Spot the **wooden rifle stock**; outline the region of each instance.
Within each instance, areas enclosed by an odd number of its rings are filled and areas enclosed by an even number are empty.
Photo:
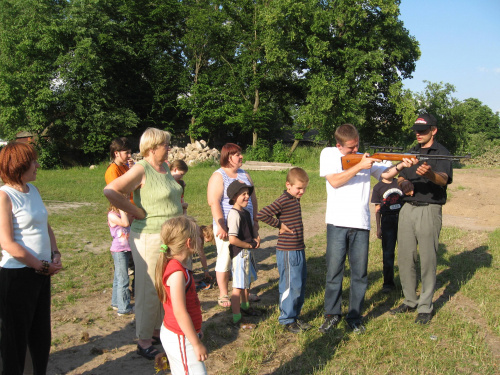
[[[444,160],[457,161],[464,158],[471,158],[470,154],[464,156],[442,155],[427,155],[423,154],[401,153],[390,153],[376,152],[368,157],[382,160],[395,161],[401,161],[404,159],[416,159],[421,161],[432,160]],[[357,164],[362,160],[363,154],[351,154],[341,157],[342,167],[344,170],[348,169]]]

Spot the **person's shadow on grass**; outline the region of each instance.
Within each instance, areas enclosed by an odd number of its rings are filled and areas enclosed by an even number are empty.
[[[444,291],[434,301],[434,314],[438,311],[469,281],[480,268],[491,267],[492,261],[492,256],[488,252],[488,246],[481,246],[450,256],[449,260],[444,256],[448,251],[446,245],[440,244],[437,255],[437,262],[438,270],[444,266],[448,267],[437,274],[436,291],[445,285]],[[365,315],[365,319],[374,319],[389,311],[393,305],[403,297],[399,275],[396,273],[395,278],[395,282],[397,286],[396,291],[388,295],[384,294],[380,291],[374,294],[369,298],[365,300],[365,306],[375,305],[375,307]],[[417,263],[417,279],[420,280],[420,263]],[[419,288],[422,288],[420,283]]]
[[[300,355],[295,356],[288,361],[283,361],[279,367],[270,372],[266,372],[267,375],[313,373],[319,370],[331,360],[339,346],[344,344],[350,340],[352,333],[347,326],[344,317],[337,327],[336,327],[323,334],[318,332],[318,327],[311,322],[319,317],[321,323],[323,323],[324,309],[324,292],[326,276],[325,255],[307,258],[308,277],[306,284],[306,299],[303,310],[299,318],[303,321],[310,322],[313,326],[306,334],[316,338],[306,339],[308,341]],[[344,288],[342,293],[343,305],[344,310],[344,302],[348,302],[349,288]],[[347,266],[344,275],[344,279],[349,279],[351,274]],[[287,335],[293,335],[291,332]]]
[[[446,286],[444,290],[438,298],[434,302],[434,311],[437,312],[465,285],[470,281],[478,270],[482,268],[490,268],[492,263],[492,255],[488,253],[489,246],[480,246],[468,251],[464,251],[458,254],[450,256],[449,261],[444,259],[444,255],[447,251],[445,245],[438,250],[438,265],[445,265],[449,267],[437,275],[436,289]]]
[[[491,267],[492,257],[488,252],[488,246],[482,246],[450,256],[449,260],[444,257],[447,251],[445,245],[441,244],[438,251],[438,266],[449,266],[437,275],[437,289],[445,285],[444,291],[433,303],[436,312],[469,281],[480,268]],[[347,327],[343,319],[340,324],[329,332],[320,336],[309,343],[301,354],[288,361],[283,363],[268,375],[304,373],[312,373],[321,369],[334,355],[337,347],[344,344],[350,339],[352,334]],[[398,276],[396,282],[398,286],[395,292],[386,295],[380,291],[376,292],[369,298],[365,300],[365,307],[372,305],[376,306],[364,317],[365,324],[369,324],[369,320],[374,319],[387,312],[402,297]],[[324,287],[324,274],[320,272],[308,280],[307,288],[311,289],[306,294],[306,298],[313,290],[317,292]],[[324,257],[308,258],[308,267],[321,269]],[[322,306],[318,306],[314,309],[310,310],[304,317],[306,321],[322,314]],[[369,280],[374,280],[383,277],[382,271],[369,272]],[[348,302],[348,287],[343,290],[343,301]],[[343,277],[350,279],[350,272],[347,266]]]

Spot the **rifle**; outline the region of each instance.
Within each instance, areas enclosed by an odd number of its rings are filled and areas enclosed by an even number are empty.
[[[380,152],[376,152],[368,157],[382,160],[395,161],[401,161],[405,158],[408,159],[416,159],[420,161],[433,160],[443,160],[458,161],[462,159],[470,159],[472,155],[468,154],[464,156],[444,155],[426,155],[414,153],[402,153]],[[362,160],[363,154],[351,154],[341,157],[342,167],[344,170],[348,169],[357,164]],[[372,146],[372,148],[383,148],[378,146]]]

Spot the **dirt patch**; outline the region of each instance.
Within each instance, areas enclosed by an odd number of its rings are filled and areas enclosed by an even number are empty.
[[[44,203],[49,213],[49,214],[58,213],[62,211],[73,210],[73,209],[82,207],[87,206],[92,206],[96,204],[85,202],[69,202],[50,200],[44,200]]]
[[[111,289],[78,300],[75,305],[53,312],[53,344],[48,373],[53,374],[155,374],[154,365],[136,354],[135,327],[133,317],[117,317],[110,307]],[[492,231],[500,225],[500,195],[496,194],[500,179],[499,170],[469,170],[454,170],[454,182],[449,188],[450,198],[443,210],[443,226],[454,226],[473,231]],[[205,342],[209,349],[210,354],[207,364],[210,373],[226,374],[236,356],[237,348],[244,347],[251,333],[237,332],[226,325],[230,315],[226,310],[217,305],[218,290],[207,290],[199,293],[203,311]],[[255,252],[258,263],[258,280],[252,288],[262,299],[259,306],[269,314],[276,313],[277,289],[276,285],[278,278],[274,253],[277,237],[277,231],[264,225],[260,233],[263,240],[262,249]],[[461,302],[452,305],[462,307],[464,316],[474,317],[475,322],[480,325],[490,348],[497,359],[500,351],[500,345],[497,338],[487,328],[486,322],[481,321],[479,311],[473,301]],[[325,203],[321,201],[313,210],[304,213],[305,237],[310,238],[325,231],[324,217]],[[280,366],[285,357],[296,355],[296,345],[290,345],[297,339],[293,336],[277,333],[279,342],[278,353],[270,353],[269,371]],[[65,202],[48,202],[49,210],[72,208]],[[485,233],[471,232],[467,239],[473,243],[485,238]],[[214,252],[208,254],[210,269],[213,270],[215,259]],[[210,332],[217,332],[217,342],[211,338]],[[466,297],[456,294],[452,301]]]
[[[443,207],[443,226],[456,226],[464,229],[492,231],[500,227],[500,195],[497,191],[500,181],[500,171],[497,169],[465,169],[461,170],[454,170],[454,176],[453,183],[449,186],[448,190],[450,197],[447,203]]]

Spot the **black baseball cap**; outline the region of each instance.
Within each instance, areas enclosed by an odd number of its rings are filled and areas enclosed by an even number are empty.
[[[228,186],[227,191],[227,195],[229,198],[229,204],[234,205],[234,198],[236,198],[238,194],[242,189],[247,188],[249,191],[249,195],[253,194],[254,188],[252,185],[247,185],[241,181],[237,180],[235,180]]]
[[[432,126],[437,126],[437,121],[435,117],[433,115],[425,113],[426,114],[423,114],[419,115],[413,126],[413,130],[419,131],[423,131],[426,130]]]

